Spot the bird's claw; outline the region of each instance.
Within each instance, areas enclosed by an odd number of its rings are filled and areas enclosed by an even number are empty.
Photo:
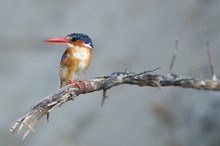
[[[81,82],[85,88],[88,86],[87,83],[82,80],[77,81],[80,82]]]
[[[76,81],[70,80],[69,79],[68,84],[75,84],[81,91],[83,88],[79,83],[79,82],[83,84],[84,88],[88,87],[87,86],[87,83],[82,80]]]
[[[76,81],[70,80],[69,79],[68,84],[74,84],[81,90],[82,90],[82,86]]]

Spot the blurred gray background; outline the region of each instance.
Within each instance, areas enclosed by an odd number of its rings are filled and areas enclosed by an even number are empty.
[[[1,0],[0,9],[0,87],[1,91],[0,114],[0,146],[52,146],[124,146],[204,146],[220,146],[220,92],[202,91],[172,87],[168,87],[163,89],[125,85],[116,87],[108,91],[108,98],[105,103],[104,107],[100,107],[102,91],[80,96],[73,102],[69,102],[52,112],[48,124],[45,116],[35,128],[36,133],[32,133],[22,142],[19,134],[13,135],[9,132],[10,126],[34,104],[52,92],[58,89],[59,85],[58,74],[58,69],[61,56],[67,46],[63,44],[55,44],[43,43],[42,40],[52,37],[63,37],[70,33],[77,32],[83,32],[89,34],[93,40],[95,48],[92,53],[92,62],[84,78],[86,79],[109,74],[115,71],[123,71],[127,69],[137,72],[162,67],[156,74],[166,74],[168,69],[172,54],[175,47],[175,38],[177,34],[181,33],[179,44],[180,49],[177,53],[177,58],[174,69],[175,73],[194,77],[211,78],[205,46],[207,39],[211,44],[211,53],[216,69],[216,74],[220,77],[219,57],[220,53],[220,0],[110,0],[95,0],[91,1],[81,0],[18,0]],[[204,34],[204,31],[208,31],[208,40]]]

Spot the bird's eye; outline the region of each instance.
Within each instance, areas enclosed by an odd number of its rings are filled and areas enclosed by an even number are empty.
[[[76,38],[72,38],[71,41],[74,42],[78,40]]]

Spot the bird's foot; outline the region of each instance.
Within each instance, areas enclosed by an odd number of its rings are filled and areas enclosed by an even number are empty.
[[[77,81],[80,82],[81,82],[85,88],[88,87],[87,83],[82,80]]]
[[[71,80],[70,81],[69,79],[68,84],[75,84],[81,91],[83,88],[79,83],[79,82]]]
[[[88,86],[87,83],[82,80],[75,81],[71,80],[70,81],[69,79],[68,84],[76,84],[74,85],[78,86],[78,87],[81,91],[83,88],[79,83],[79,82],[83,84],[84,88],[86,88]]]

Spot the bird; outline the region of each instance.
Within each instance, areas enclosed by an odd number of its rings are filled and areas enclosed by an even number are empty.
[[[72,33],[63,38],[59,37],[43,40],[44,42],[57,43],[64,43],[68,45],[67,49],[66,49],[61,58],[59,69],[60,84],[60,88],[61,88],[69,84],[76,84],[82,90],[82,86],[78,83],[81,82],[86,87],[86,83],[82,80],[78,80],[80,75],[82,75],[87,69],[90,64],[91,58],[91,52],[93,49],[93,43],[91,39],[87,34],[81,33]]]

